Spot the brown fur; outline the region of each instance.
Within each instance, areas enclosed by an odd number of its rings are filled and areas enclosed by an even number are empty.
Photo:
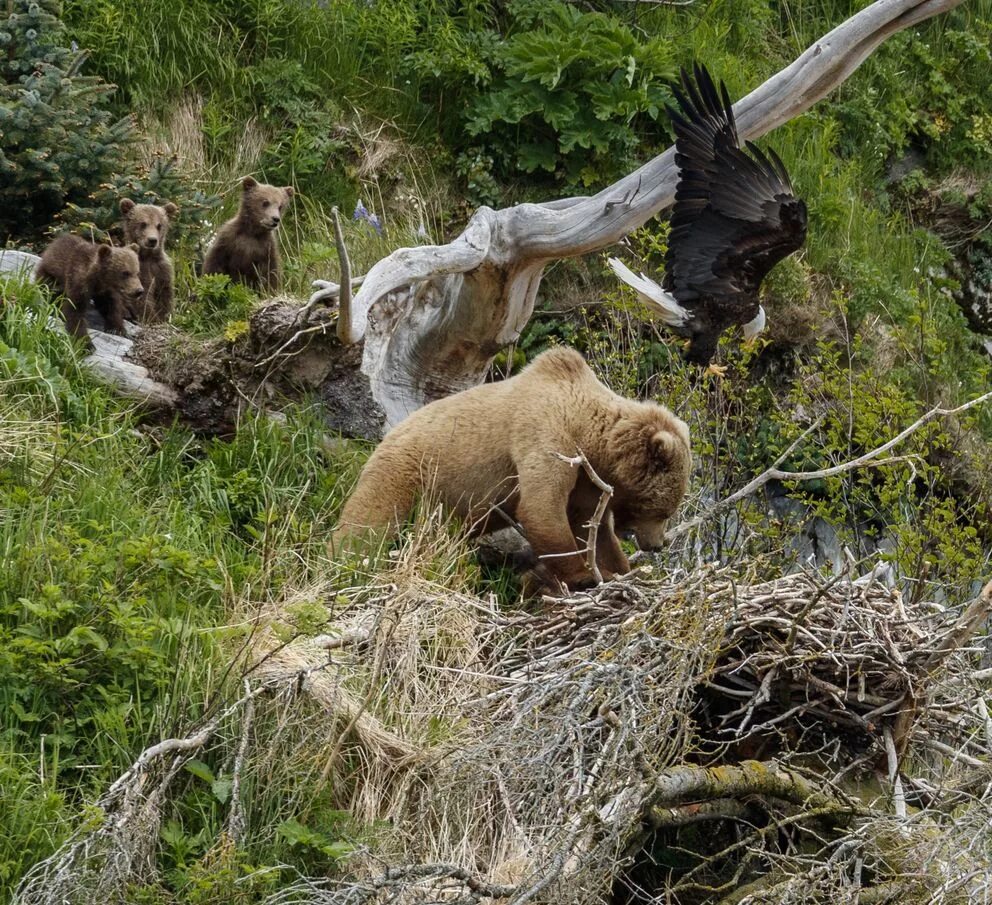
[[[64,297],[62,309],[68,331],[73,335],[89,341],[85,318],[87,304],[91,301],[102,315],[108,332],[123,334],[126,305],[137,303],[143,294],[137,246],[132,245],[125,248],[94,244],[74,235],[63,235],[53,241],[44,251],[36,271],[36,278],[61,292]]]
[[[574,455],[580,449],[600,477],[615,489],[598,535],[597,563],[604,578],[630,570],[616,532],[632,531],[643,548],[656,548],[662,544],[667,520],[674,514],[687,488],[692,460],[688,427],[661,404],[625,400],[600,383],[578,352],[563,347],[546,351],[517,376],[500,383],[487,384],[444,398],[420,409],[387,434],[368,462],[332,536],[331,548],[369,533],[390,536],[410,512],[418,494],[430,493],[481,532],[503,526],[495,505],[519,521],[536,555],[547,557],[542,564],[571,589],[590,585],[594,580],[583,553],[588,521],[601,495],[581,470],[556,458],[554,454]]]
[[[234,282],[241,282],[253,288],[273,292],[278,291],[282,276],[281,263],[274,233],[294,192],[292,187],[279,187],[259,183],[251,177],[245,177],[242,183],[243,191],[238,214],[222,226],[207,252],[203,269],[203,274],[226,273]]]
[[[128,304],[125,316],[138,322],[152,324],[168,320],[173,310],[173,265],[165,250],[166,239],[170,222],[178,214],[179,208],[170,202],[162,206],[147,204],[136,204],[132,199],[124,199],[119,203],[123,218],[125,242],[137,245],[140,264],[140,279],[146,294],[135,304]]]

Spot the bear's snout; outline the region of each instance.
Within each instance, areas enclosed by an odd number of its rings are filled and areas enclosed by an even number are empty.
[[[277,215],[272,215],[269,219],[268,226],[270,229],[274,229],[278,227],[281,221],[281,217]]]
[[[647,552],[658,552],[665,548],[665,537],[667,525],[667,518],[655,521],[651,520],[642,521],[630,527],[639,549]]]
[[[144,288],[140,286],[136,288],[131,290],[130,295],[132,299],[139,299],[144,293]]]
[[[146,246],[149,248],[153,248],[157,247],[158,243],[157,237],[153,236],[149,236],[145,241]]]

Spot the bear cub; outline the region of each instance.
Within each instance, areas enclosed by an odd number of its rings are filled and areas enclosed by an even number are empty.
[[[278,290],[282,277],[281,264],[275,234],[287,205],[294,194],[292,186],[280,187],[259,183],[250,176],[242,180],[242,195],[238,214],[222,226],[207,252],[203,269],[204,274],[222,273],[252,288],[272,292]]]
[[[370,457],[332,535],[329,553],[373,537],[390,538],[410,513],[418,496],[427,495],[441,502],[480,534],[507,526],[504,514],[516,519],[523,530],[551,590],[583,588],[595,583],[586,552],[590,521],[601,495],[582,468],[561,460],[556,454],[574,456],[580,449],[599,477],[614,489],[596,539],[595,561],[604,579],[626,573],[631,567],[616,534],[632,533],[643,550],[662,546],[668,519],[675,513],[688,487],[692,459],[688,426],[661,404],[623,399],[600,382],[578,352],[559,346],[543,353],[518,375],[502,382],[486,384],[440,399],[416,411],[390,431]]]
[[[140,266],[137,245],[122,248],[95,244],[75,235],[63,235],[53,241],[44,251],[36,271],[36,278],[62,293],[64,297],[62,309],[68,331],[91,346],[85,319],[87,305],[91,300],[104,319],[106,331],[123,335],[125,314],[128,307],[138,303],[144,291],[140,278]]]
[[[174,272],[172,262],[165,250],[166,238],[170,224],[179,212],[178,206],[170,202],[162,206],[147,204],[136,204],[133,200],[126,198],[120,201],[120,209],[123,219],[125,241],[138,247],[140,266],[140,280],[145,290],[144,297],[134,304],[129,304],[124,316],[138,323],[151,324],[167,321],[173,309],[173,286]]]

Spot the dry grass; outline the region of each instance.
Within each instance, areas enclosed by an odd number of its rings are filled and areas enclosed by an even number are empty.
[[[199,95],[188,95],[167,113],[163,120],[143,123],[144,131],[150,137],[143,147],[143,163],[148,167],[157,158],[175,158],[178,169],[192,182],[209,192],[230,187],[243,175],[256,171],[264,150],[270,139],[253,116],[244,123],[223,163],[213,163],[209,160],[204,139],[203,100]]]
[[[278,597],[235,605],[232,619],[254,625],[240,699],[180,743],[180,756],[150,758],[102,802],[109,818],[98,828],[81,829],[53,858],[35,868],[20,890],[19,905],[85,898],[154,873],[154,834],[175,772],[222,731],[231,750],[248,738],[244,777],[257,791],[283,787],[311,797],[323,789],[361,825],[378,828],[348,861],[344,878],[307,880],[271,895],[269,905],[285,903],[602,902],[654,830],[690,825],[709,807],[715,839],[728,820],[739,834],[723,856],[733,877],[701,866],[658,887],[672,901],[783,902],[842,897],[863,869],[861,902],[926,891],[922,901],[961,902],[992,877],[986,852],[992,737],[967,645],[992,598],[980,598],[965,621],[932,603],[904,601],[876,571],[858,580],[797,575],[755,584],[731,567],[638,574],[562,601],[546,601],[538,612],[508,611],[471,592],[467,543],[434,512],[424,515],[400,548],[348,571],[339,563],[323,579],[284,586]],[[274,729],[249,731],[248,705],[265,693]],[[762,744],[764,761],[741,760],[740,745]]]

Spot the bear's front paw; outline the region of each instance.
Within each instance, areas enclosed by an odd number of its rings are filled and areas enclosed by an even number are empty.
[[[599,584],[591,571],[587,569],[581,570],[571,570],[565,573],[556,573],[555,578],[566,588],[566,592],[587,590]]]

